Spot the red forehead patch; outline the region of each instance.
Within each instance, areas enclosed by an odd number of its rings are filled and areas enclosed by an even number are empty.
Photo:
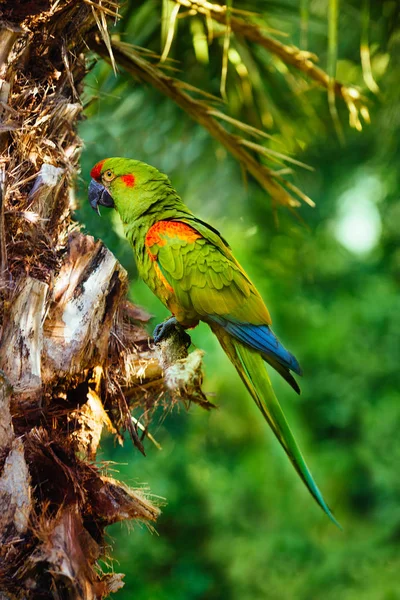
[[[127,187],[134,187],[135,183],[135,178],[133,174],[127,174],[122,176],[121,175],[121,180],[124,182]]]
[[[102,168],[104,163],[106,159],[103,159],[94,166],[91,171],[90,174],[91,177],[96,180],[100,179]]]

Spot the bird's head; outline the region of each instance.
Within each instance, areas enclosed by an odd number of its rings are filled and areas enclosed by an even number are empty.
[[[99,212],[99,206],[114,208],[119,212],[123,220],[131,219],[141,215],[153,204],[157,201],[160,186],[170,186],[170,182],[166,176],[153,167],[136,160],[116,157],[101,160],[92,169],[90,174],[92,179],[88,191],[89,201],[93,209]]]

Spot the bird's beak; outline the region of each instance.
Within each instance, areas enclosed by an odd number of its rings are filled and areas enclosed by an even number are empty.
[[[111,208],[115,206],[114,202],[111,196],[106,188],[101,184],[92,179],[89,186],[88,191],[88,197],[91,207],[100,215],[99,209],[99,205]]]

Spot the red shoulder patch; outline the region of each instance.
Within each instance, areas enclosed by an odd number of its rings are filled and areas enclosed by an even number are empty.
[[[163,247],[167,242],[161,235],[171,238],[176,238],[191,243],[202,237],[194,228],[182,222],[176,221],[159,221],[152,226],[148,231],[145,240],[146,247],[148,248],[156,244]]]
[[[100,161],[91,169],[90,175],[93,179],[98,180],[100,179],[101,175],[102,168],[104,163],[106,159],[104,159]]]
[[[135,184],[135,176],[132,174],[127,174],[120,177],[120,179],[124,182],[127,187],[129,187],[133,188]]]

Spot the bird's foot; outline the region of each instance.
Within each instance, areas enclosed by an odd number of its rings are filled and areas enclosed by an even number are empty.
[[[153,338],[155,343],[158,344],[162,341],[177,334],[185,348],[189,348],[191,344],[191,340],[190,336],[186,333],[185,329],[181,326],[175,317],[171,317],[156,326],[153,332]]]

